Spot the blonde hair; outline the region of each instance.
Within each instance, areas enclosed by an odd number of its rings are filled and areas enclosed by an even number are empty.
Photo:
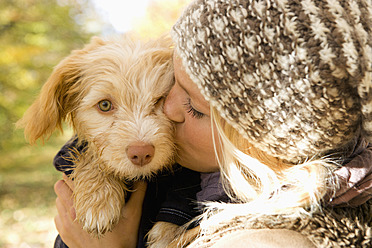
[[[201,223],[202,228],[210,228],[239,216],[250,215],[274,214],[297,215],[304,213],[308,214],[320,208],[320,201],[332,187],[336,185],[332,172],[337,166],[335,163],[325,158],[317,159],[312,159],[300,164],[293,164],[268,155],[253,146],[245,139],[230,125],[221,117],[216,109],[211,108],[211,116],[213,137],[217,137],[214,141],[217,158],[220,167],[222,183],[227,193],[232,200],[232,203],[221,203],[211,202],[206,204],[207,208]]]

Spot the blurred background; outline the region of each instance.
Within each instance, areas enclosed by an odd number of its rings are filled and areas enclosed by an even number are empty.
[[[50,74],[54,66],[74,49],[80,49],[93,35],[108,36],[135,30],[145,37],[156,37],[168,31],[179,15],[189,0],[32,0],[0,0],[0,7],[0,248],[6,248],[53,247],[53,243],[57,233],[54,226],[55,206],[55,195],[52,187],[56,181],[61,178],[61,174],[55,170],[52,164],[53,157],[73,133],[67,126],[63,134],[57,132],[44,144],[30,145],[25,142],[22,130],[15,130],[15,122],[20,118],[36,97],[42,85]]]

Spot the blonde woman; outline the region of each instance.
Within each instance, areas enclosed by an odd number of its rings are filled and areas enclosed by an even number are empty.
[[[220,182],[229,199],[226,203],[221,203],[218,197],[205,203],[204,213],[200,218],[200,232],[190,247],[370,247],[372,228],[371,199],[372,175],[372,152],[369,146],[372,134],[372,2],[368,0],[318,0],[291,1],[279,0],[258,1],[228,0],[198,0],[190,4],[171,31],[175,46],[174,60],[175,84],[165,102],[164,111],[175,124],[178,149],[178,164],[201,173],[201,180],[220,171]],[[82,231],[78,224],[73,222],[72,203],[68,201],[71,192],[71,181],[67,180],[56,183],[58,213],[56,224],[63,240],[75,247],[82,247],[98,241],[87,239],[84,244],[76,235]],[[135,247],[141,213],[126,216],[112,233],[115,237],[109,247]],[[141,210],[144,194],[140,189],[134,196],[133,204],[126,211]],[[211,184],[217,185],[216,180],[210,180]]]

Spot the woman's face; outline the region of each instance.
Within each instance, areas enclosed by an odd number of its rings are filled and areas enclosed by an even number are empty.
[[[166,99],[164,106],[164,113],[175,123],[176,129],[176,142],[178,149],[178,153],[177,162],[184,167],[201,172],[211,172],[218,171],[218,164],[217,164],[213,145],[209,104],[204,98],[195,83],[194,84],[186,73],[180,58],[175,54],[173,58],[174,64],[175,83]]]

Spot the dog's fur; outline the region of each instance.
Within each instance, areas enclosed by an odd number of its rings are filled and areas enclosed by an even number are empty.
[[[173,141],[173,127],[162,111],[163,100],[173,84],[172,50],[170,38],[163,38],[145,42],[127,35],[123,37],[105,40],[96,37],[81,50],[76,51],[59,63],[42,89],[40,95],[17,124],[25,129],[25,134],[31,144],[39,138],[43,140],[51,135],[56,128],[62,130],[63,121],[69,122],[79,140],[87,142],[87,149],[83,154],[75,154],[75,167],[72,175],[75,184],[74,199],[77,219],[86,231],[99,237],[112,229],[119,220],[127,189],[126,180],[135,180],[148,177],[172,163],[175,149]],[[155,149],[150,162],[137,165],[127,156],[128,150],[131,146],[138,147],[149,146]],[[101,100],[107,100],[112,103],[112,108],[105,112],[99,109]]]
[[[195,240],[198,235],[200,230],[200,226],[195,227],[191,229],[187,230],[188,224],[180,227],[174,224],[166,222],[157,222],[148,233],[148,241],[149,247],[154,248],[172,248],[185,247]]]

